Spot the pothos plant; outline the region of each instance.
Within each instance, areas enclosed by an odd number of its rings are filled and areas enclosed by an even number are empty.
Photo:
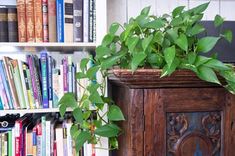
[[[76,143],[77,150],[87,141],[93,144],[99,143],[100,137],[109,137],[110,149],[118,148],[117,138],[120,134],[121,130],[115,122],[125,120],[121,110],[110,97],[106,96],[106,79],[108,75],[108,70],[116,66],[120,68],[130,69],[134,72],[137,68],[153,68],[162,69],[162,73],[161,77],[169,76],[175,71],[179,69],[185,69],[193,71],[201,79],[208,82],[215,83],[224,87],[233,94],[235,93],[235,75],[232,65],[225,64],[218,60],[215,55],[208,57],[201,55],[210,51],[220,40],[224,39],[231,43],[232,39],[232,32],[229,30],[221,30],[224,21],[222,17],[218,15],[215,16],[214,25],[218,30],[218,35],[202,37],[206,30],[200,22],[203,17],[203,13],[210,3],[206,3],[186,11],[184,6],[180,6],[174,9],[170,15],[166,14],[162,16],[158,17],[154,15],[149,15],[150,7],[144,8],[136,18],[131,18],[128,23],[122,25],[118,23],[113,23],[110,27],[108,32],[104,37],[101,45],[96,48],[96,57],[81,59],[80,66],[81,71],[76,74],[79,83],[83,78],[91,82],[86,86],[79,84],[84,90],[80,99],[76,100],[74,95],[70,93],[65,94],[60,101],[60,112],[63,116],[68,106],[73,109],[72,113],[75,121],[71,129],[71,134]],[[216,75],[223,77],[225,82],[222,84]],[[97,72],[101,76],[103,81],[97,81]],[[94,65],[90,67],[87,66],[89,61],[93,61]],[[93,110],[90,109],[90,105],[94,105]]]

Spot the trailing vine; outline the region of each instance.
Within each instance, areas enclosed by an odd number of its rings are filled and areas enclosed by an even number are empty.
[[[187,69],[193,71],[201,79],[205,81],[221,85],[234,95],[235,91],[235,76],[233,66],[229,64],[225,64],[217,59],[216,55],[209,57],[201,55],[212,51],[214,47],[220,40],[224,39],[231,43],[232,39],[232,32],[229,30],[221,30],[224,19],[217,14],[214,20],[214,26],[219,30],[217,36],[205,36],[206,30],[200,22],[209,3],[205,3],[189,10],[185,11],[183,6],[179,6],[172,11],[171,15],[165,14],[159,17],[153,15],[149,15],[150,7],[144,8],[136,18],[131,18],[128,23],[122,25],[118,23],[114,23],[110,26],[109,31],[104,37],[101,45],[96,48],[96,56],[82,59],[80,66],[81,71],[77,73],[76,77],[79,84],[84,90],[80,99],[76,100],[75,96],[71,93],[65,94],[60,101],[60,112],[63,116],[68,107],[73,109],[72,113],[75,121],[71,129],[71,134],[76,143],[77,149],[80,149],[86,141],[93,144],[99,143],[100,137],[109,137],[110,150],[118,147],[117,137],[120,135],[121,131],[116,122],[125,120],[121,110],[110,97],[106,96],[106,89],[107,85],[106,79],[108,76],[108,70],[116,66],[120,68],[130,69],[134,72],[138,68],[155,68],[162,69],[162,73],[161,77],[170,76],[176,69]],[[86,78],[91,83],[87,86],[83,86],[79,81]],[[225,84],[218,79],[217,74],[224,78]],[[93,62],[94,66],[88,68],[89,61]],[[92,110],[90,105],[93,105]]]

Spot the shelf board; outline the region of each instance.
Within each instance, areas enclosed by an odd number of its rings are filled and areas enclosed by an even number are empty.
[[[73,43],[40,43],[20,42],[3,42],[1,43],[0,44],[0,51],[3,52],[13,51],[13,52],[21,50],[28,51],[37,51],[44,50],[44,49],[48,51],[58,51],[65,52],[82,51],[95,51],[96,45],[96,43],[79,43],[81,42]],[[10,47],[12,48],[9,48]]]
[[[48,108],[46,109],[30,109],[14,110],[0,110],[0,116],[7,114],[19,114],[34,113],[52,113],[59,112],[59,108]],[[72,109],[68,109],[65,111],[70,112],[72,111]]]

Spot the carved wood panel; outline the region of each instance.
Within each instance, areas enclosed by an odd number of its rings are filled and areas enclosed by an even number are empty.
[[[167,139],[167,156],[220,156],[221,151],[221,128],[222,124],[221,119],[221,112],[195,112],[191,113],[167,113],[167,135],[166,133]]]

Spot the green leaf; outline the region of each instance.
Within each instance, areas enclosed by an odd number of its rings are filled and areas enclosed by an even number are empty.
[[[109,33],[114,35],[117,31],[119,27],[119,23],[112,23],[109,29]]]
[[[154,39],[152,39],[160,45],[162,45],[163,41],[163,36],[162,32],[158,31],[154,34]]]
[[[220,38],[221,37],[203,37],[205,38],[201,38],[198,42],[197,46],[197,50],[198,52],[202,52],[206,53],[213,49],[216,44]]]
[[[153,35],[151,35],[143,39],[142,43],[142,47],[144,51],[148,48],[153,38]]]
[[[160,54],[156,53],[152,53],[148,55],[147,60],[150,64],[156,66],[161,67],[162,63],[163,63],[163,59],[161,55],[160,57]]]
[[[144,27],[152,29],[159,29],[165,26],[165,21],[159,18],[156,19],[144,25]]]
[[[67,106],[63,104],[59,106],[60,115],[63,117],[66,111],[67,107]]]
[[[77,72],[76,75],[76,79],[80,79],[87,78],[86,76],[87,75],[82,72]]]
[[[222,76],[228,81],[234,83],[235,85],[235,71],[234,73],[233,69],[232,69],[228,71],[221,71],[220,74]]]
[[[101,46],[103,45],[101,45],[97,47],[96,50],[96,58],[99,59],[106,55],[110,54],[111,50],[107,47]]]
[[[116,137],[111,137],[110,139],[109,137],[110,148],[113,149],[118,149],[118,141]]]
[[[184,11],[185,6],[179,6],[175,8],[172,13],[172,16],[175,17],[181,13],[182,13],[183,9]]]
[[[170,24],[171,25],[174,27],[178,26],[182,24],[183,24],[184,21],[183,20],[181,17],[176,17],[175,19],[174,17]]]
[[[88,69],[86,75],[87,75],[87,79],[88,78],[91,80],[95,78],[96,76],[96,74],[100,68],[99,66],[94,66]]]
[[[77,102],[73,93],[65,93],[61,99],[60,98],[59,105],[63,105],[67,107],[75,108],[77,106]]]
[[[130,51],[133,52],[134,52],[136,46],[139,41],[139,37],[134,36],[127,39],[127,45]]]
[[[80,124],[82,124],[83,120],[83,114],[81,108],[78,107],[74,109],[72,113],[74,118],[76,121],[77,122]]]
[[[151,7],[149,6],[144,8],[141,10],[141,15],[146,15],[146,17],[149,13]]]
[[[80,63],[80,67],[81,71],[84,71],[87,67],[87,65],[90,59],[88,58],[83,58]]]
[[[223,34],[223,36],[227,41],[231,43],[233,38],[233,34],[231,30],[225,30]]]
[[[112,43],[113,40],[115,36],[111,34],[106,34],[103,39],[102,42],[102,46],[106,47],[107,46]]]
[[[83,113],[83,119],[86,120],[90,117],[91,113],[91,111],[87,111]]]
[[[214,26],[217,27],[223,24],[224,20],[220,15],[216,15],[214,19]]]
[[[205,31],[205,28],[200,24],[195,24],[194,26],[189,28],[186,33],[188,36],[193,36]]]
[[[82,147],[84,143],[92,138],[91,134],[87,131],[83,131],[77,136],[76,141],[76,150],[79,151]]]
[[[175,42],[181,49],[187,52],[188,50],[188,42],[187,37],[183,34],[181,34],[177,40]]]
[[[105,137],[113,137],[118,136],[119,133],[121,129],[117,126],[114,124],[108,124],[104,125],[96,129],[94,133],[97,135]]]
[[[97,91],[94,91],[94,93],[93,91],[89,97],[90,102],[91,100],[91,103],[103,103],[103,101],[100,95]]]
[[[109,120],[112,121],[118,121],[125,120],[125,119],[121,110],[118,106],[114,105],[111,105],[109,108],[108,114],[107,115]]]
[[[73,139],[76,139],[78,135],[79,135],[81,131],[79,130],[77,125],[75,124],[73,124],[70,129],[70,133]]]
[[[177,30],[171,29],[167,30],[166,32],[170,37],[173,41],[176,41],[178,37],[178,33]]]
[[[164,57],[166,62],[167,62],[168,67],[171,67],[173,61],[175,57],[175,46],[171,46],[173,47],[166,48],[163,53],[164,53]]]
[[[210,58],[208,58],[204,56],[199,56],[201,55],[197,56],[195,63],[195,67],[196,65],[197,67],[203,64],[204,64],[210,60],[212,59]]]
[[[206,3],[205,3],[198,6],[194,8],[190,9],[190,11],[191,11],[195,14],[201,13],[205,11],[207,8],[210,2]]]
[[[132,71],[135,71],[139,65],[147,56],[144,52],[139,52],[141,53],[136,53],[134,54],[132,59],[131,62],[131,67]]]
[[[216,70],[230,70],[230,68],[220,61],[215,59],[212,59],[210,60],[204,64],[206,66],[212,68]]]
[[[210,68],[202,65],[203,66],[198,67],[198,71],[197,76],[201,79],[205,81],[211,82],[214,83],[220,84],[220,83],[214,71],[212,71],[214,70]]]
[[[193,52],[189,52],[191,53],[188,53],[188,60],[189,64],[194,64],[197,56],[197,54]]]
[[[116,54],[105,59],[101,62],[101,69],[104,70],[110,68],[115,64],[118,62],[116,61],[118,61],[127,53],[123,51],[119,51],[121,52],[117,52]]]
[[[94,123],[95,127],[99,128],[100,127],[102,126],[102,120],[94,120]]]

